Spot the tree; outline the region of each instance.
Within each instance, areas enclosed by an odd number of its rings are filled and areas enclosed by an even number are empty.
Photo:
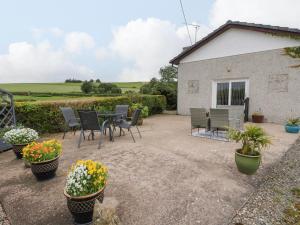
[[[165,82],[177,82],[177,68],[167,65],[169,66],[162,67],[160,68],[159,73],[161,77],[160,81]]]
[[[81,86],[82,93],[83,92],[87,94],[92,92],[93,90],[93,83],[88,81],[84,81]]]
[[[95,83],[96,82],[97,83],[101,83],[100,79],[96,79]]]

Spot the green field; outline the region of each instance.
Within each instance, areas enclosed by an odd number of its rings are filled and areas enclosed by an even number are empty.
[[[81,92],[81,91],[80,87],[81,83],[0,83],[0,88],[12,92],[45,92],[60,93],[77,92]],[[115,84],[119,86],[122,90],[123,92],[127,90],[132,90],[138,92],[140,88],[144,83],[145,82],[116,82]]]

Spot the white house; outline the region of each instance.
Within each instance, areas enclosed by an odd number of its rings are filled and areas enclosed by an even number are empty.
[[[170,61],[171,64],[178,65],[178,113],[184,115],[188,115],[190,107],[202,107],[207,108],[226,107],[244,107],[244,99],[249,97],[249,115],[256,111],[261,111],[268,122],[275,122],[280,123],[292,116],[300,116],[300,59],[291,57],[286,50],[287,47],[293,47],[289,50],[295,50],[300,44],[300,30],[281,27],[239,22],[229,21],[198,42],[186,49]]]

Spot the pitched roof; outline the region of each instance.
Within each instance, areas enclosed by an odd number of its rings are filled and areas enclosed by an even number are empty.
[[[181,59],[182,59],[193,52],[213,39],[229,29],[234,28],[249,30],[267,33],[278,35],[281,35],[300,36],[300,29],[299,29],[284,27],[265,25],[259,24],[234,21],[229,20],[226,23],[215,30],[202,39],[191,46],[185,48],[180,54],[173,58],[170,62],[172,64],[178,65]]]

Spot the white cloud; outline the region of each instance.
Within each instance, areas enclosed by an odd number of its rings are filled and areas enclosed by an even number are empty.
[[[98,60],[100,61],[111,57],[112,55],[109,50],[109,49],[103,47],[99,47],[97,50],[96,48],[95,55],[97,59]]]
[[[299,28],[300,26],[299,14],[300,12],[300,0],[234,0],[216,0],[213,5],[210,16],[210,23],[213,27],[217,27],[223,24],[228,20],[239,20],[245,22],[250,22],[266,24]]]
[[[82,50],[87,49],[91,49],[95,46],[95,42],[93,37],[88,34],[84,32],[72,32],[65,35],[65,50],[71,53],[80,53]]]
[[[45,41],[46,42],[41,42],[35,45],[25,42],[10,43],[7,54],[0,55],[0,82],[38,82],[61,81],[72,76],[76,75],[76,78],[87,79],[92,78],[93,71],[92,71],[84,66],[74,64],[73,62],[68,59],[67,54],[60,50],[54,50],[49,42]]]
[[[118,56],[120,57],[129,64],[133,64],[133,66],[124,67],[118,79],[125,81],[129,81],[148,80],[154,76],[158,76],[158,71],[160,67],[168,64],[169,60],[181,51],[182,47],[189,43],[187,37],[184,33],[181,28],[179,29],[173,24],[168,21],[166,21],[154,18],[149,18],[145,20],[139,19],[131,21],[124,26],[120,27],[113,32],[113,40],[109,48]]]
[[[52,36],[59,38],[57,37],[62,37],[64,35],[64,31],[61,29],[57,27],[54,27],[50,28],[35,28],[31,29],[33,37],[37,39],[39,39],[43,37],[45,35],[49,34],[54,35]]]

